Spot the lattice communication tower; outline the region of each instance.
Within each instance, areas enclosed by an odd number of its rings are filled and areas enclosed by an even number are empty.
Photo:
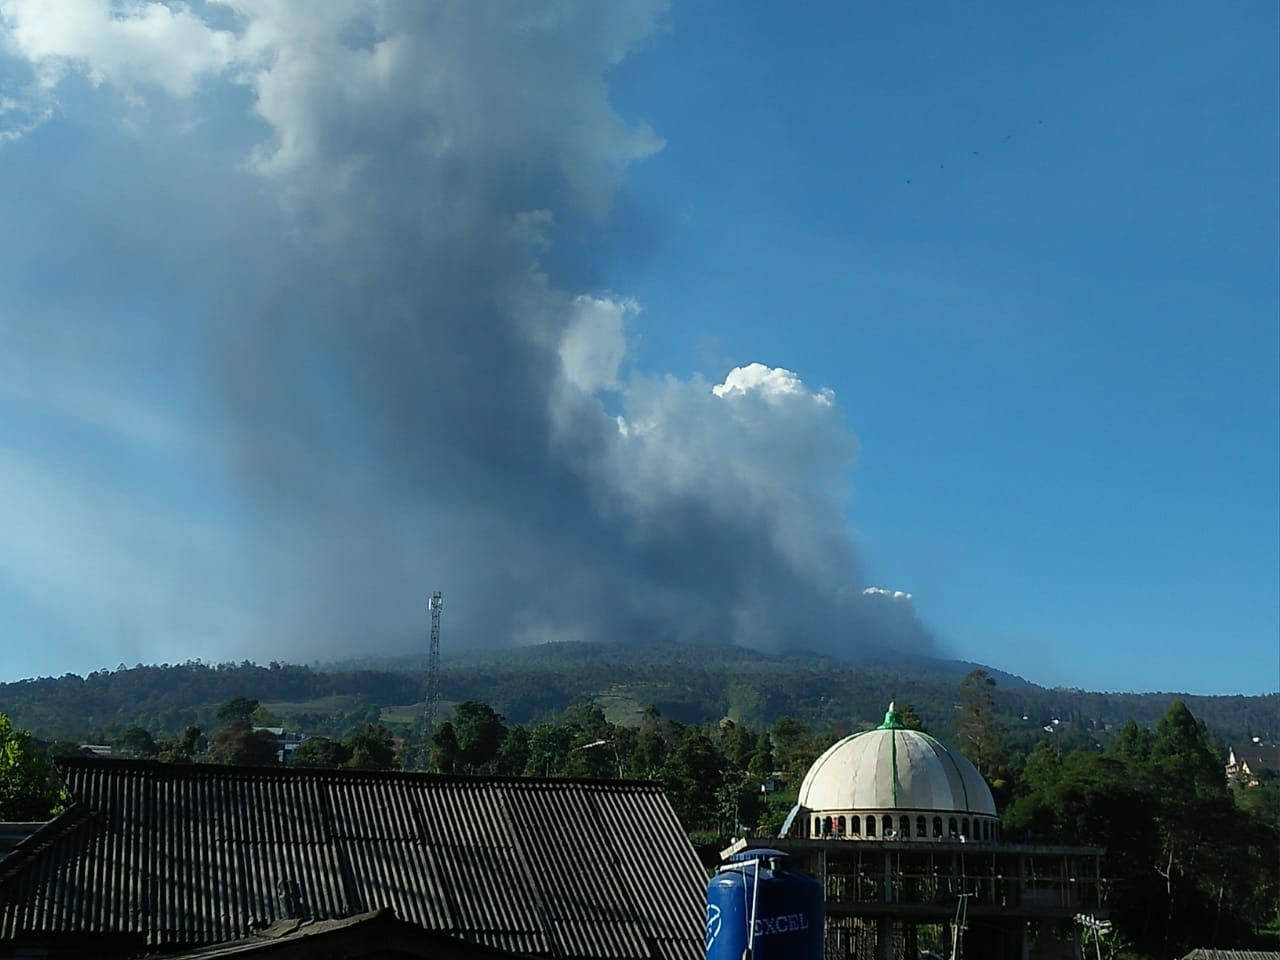
[[[441,612],[443,604],[442,592],[437,591],[430,597],[429,606],[431,620],[427,688],[427,700],[425,716],[425,732],[428,739],[433,734],[437,716],[440,691],[439,668],[439,655]]]

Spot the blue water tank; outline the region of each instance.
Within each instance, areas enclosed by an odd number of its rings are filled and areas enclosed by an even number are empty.
[[[706,911],[706,960],[743,960],[750,945],[750,960],[822,960],[824,936],[824,898],[821,882],[788,867],[788,854],[776,850],[752,849],[737,853],[708,881]]]

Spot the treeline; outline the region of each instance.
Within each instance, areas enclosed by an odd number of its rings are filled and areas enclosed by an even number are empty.
[[[124,729],[110,743],[112,757],[155,760],[168,763],[199,763],[258,766],[273,766],[282,762],[281,740],[266,726],[277,719],[253,698],[238,696],[223,702],[212,713],[212,723],[207,729],[191,723],[178,734],[155,733],[137,724]],[[0,712],[0,820],[42,821],[62,811],[69,799],[56,774],[57,758],[83,756],[87,751],[75,741],[36,742],[29,731],[17,728],[5,714]],[[401,768],[403,761],[392,733],[380,724],[367,724],[339,740],[317,737],[301,742],[295,763],[306,766],[341,767],[352,769],[389,770]]]
[[[1040,743],[1018,768],[1013,801],[1004,815],[1006,837],[1046,842],[1105,846],[1104,873],[1112,882],[1109,899],[1119,934],[1146,957],[1180,956],[1196,947],[1277,947],[1280,899],[1280,781],[1270,775],[1253,784],[1228,787],[1220,757],[1205,726],[1178,700],[1151,731],[1129,722],[1102,752],[1093,749],[1061,750],[1056,744]]]
[[[787,715],[819,730],[877,723],[889,699],[916,703],[925,722],[942,737],[955,734],[960,681],[957,662],[909,660],[897,667],[879,660],[862,664],[802,654],[771,655],[729,646],[557,644],[470,658],[442,670],[442,694],[447,701],[484,701],[518,724],[553,719],[577,700],[594,699],[617,723],[639,724],[643,707],[652,703],[664,715],[690,725],[725,718],[760,729]],[[174,736],[191,724],[210,728],[217,705],[237,695],[272,704],[291,728],[338,737],[378,719],[403,733],[425,696],[426,678],[422,671],[375,669],[327,670],[279,663],[210,665],[199,663],[130,668],[0,684],[0,709],[42,737],[108,741],[131,725]],[[1164,693],[1116,694],[1042,688],[992,670],[999,683],[994,702],[1011,734],[1031,744],[1054,719],[1057,733],[1102,744],[1129,719],[1151,728],[1176,697]],[[1280,695],[1181,697],[1224,744],[1255,736],[1280,740]]]
[[[789,718],[779,719],[770,730],[755,730],[726,721],[715,724],[687,724],[665,717],[651,705],[638,726],[612,724],[597,704],[585,700],[570,706],[558,719],[515,725],[487,704],[463,700],[435,730],[397,738],[382,724],[370,723],[343,736],[311,736],[290,752],[287,764],[298,767],[420,771],[454,775],[495,775],[520,777],[661,780],[683,824],[694,837],[713,844],[734,835],[776,832],[794,799],[796,785],[829,738]],[[253,698],[235,697],[216,708],[210,733],[191,725],[179,735],[157,735],[139,726],[128,728],[111,743],[115,756],[177,762],[265,765],[278,764],[279,740],[264,727],[277,719]],[[791,786],[790,792],[767,797],[761,787],[774,781]],[[73,743],[55,743],[45,751],[50,755],[79,752]]]
[[[1003,813],[1005,840],[1103,846],[1115,928],[1132,958],[1179,955],[1195,946],[1249,947],[1275,944],[1280,894],[1280,780],[1265,776],[1255,785],[1228,787],[1219,748],[1206,726],[1182,701],[1174,701],[1152,730],[1127,722],[1103,749],[1086,737],[1054,736],[1028,749],[1017,740],[998,707],[1001,690],[983,671],[972,671],[960,684],[952,741],[982,770]],[[812,761],[839,736],[856,731],[845,725],[816,727],[784,715],[765,727],[734,722],[684,723],[649,705],[635,724],[614,724],[596,702],[578,701],[553,719],[514,724],[486,702],[462,701],[432,733],[394,737],[388,728],[372,722],[341,737],[310,737],[295,750],[289,762],[298,766],[424,770],[446,774],[653,780],[662,782],[678,816],[695,842],[722,844],[733,836],[776,836]],[[115,743],[118,753],[181,762],[275,764],[277,740],[259,727],[275,718],[251,697],[234,697],[215,708],[209,735],[193,725],[176,735],[158,735],[137,726],[124,731]],[[46,759],[0,715],[0,818],[35,819],[57,808],[60,796]],[[899,704],[907,727],[926,728],[926,716],[910,704]],[[14,797],[12,786],[23,778],[41,791],[39,796]]]
[[[1219,748],[1205,725],[1179,700],[1172,703],[1151,731],[1129,721],[1102,751],[1091,740],[1058,735],[1026,750],[1011,736],[997,706],[1000,690],[980,669],[962,679],[954,718],[954,743],[980,767],[998,801],[1008,840],[1105,847],[1104,869],[1118,937],[1133,957],[1179,956],[1196,946],[1241,947],[1275,946],[1280,900],[1280,780],[1265,776],[1256,785],[1228,787]],[[404,741],[397,758],[402,766],[456,774],[644,779],[661,781],[682,823],[695,841],[722,845],[734,836],[776,836],[796,797],[801,780],[817,756],[849,729],[816,728],[786,716],[763,728],[734,722],[688,724],[667,717],[650,705],[637,726],[611,723],[596,703],[576,703],[555,720],[513,725],[488,704],[464,700],[430,738]],[[339,765],[345,755],[313,740],[294,762]],[[924,716],[911,704],[904,704],[900,713],[906,727],[925,728]]]
[[[176,734],[193,724],[210,730],[218,705],[235,697],[248,697],[262,702],[305,701],[328,697],[349,697],[361,703],[363,708],[418,701],[424,696],[425,677],[393,672],[364,670],[327,673],[309,667],[275,662],[260,666],[251,662],[207,664],[198,661],[179,664],[143,665],[96,671],[84,677],[73,674],[0,684],[0,711],[45,739],[76,739],[107,743],[126,728],[140,726],[158,734]]]
[[[729,720],[708,724],[688,724],[663,716],[654,705],[645,709],[639,726],[612,724],[597,704],[585,701],[570,706],[559,719],[511,725],[488,704],[464,700],[431,736],[407,743],[401,759],[406,766],[449,774],[491,774],[512,776],[650,780],[662,782],[681,822],[696,841],[719,844],[734,835],[776,834],[792,803],[801,777],[826,744],[826,737],[789,718],[780,718],[770,730],[752,729]],[[791,792],[765,793],[765,784],[786,783]]]

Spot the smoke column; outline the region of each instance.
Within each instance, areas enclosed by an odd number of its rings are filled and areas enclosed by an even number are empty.
[[[564,256],[566,234],[603,230],[630,167],[662,148],[660,133],[625,121],[609,104],[607,72],[641,44],[657,41],[664,4],[405,2],[226,0],[201,4],[3,1],[0,22],[11,86],[0,128],[10,159],[41,137],[64,137],[86,148],[40,176],[55,189],[8,268],[68,278],[70,294],[28,289],[0,329],[25,360],[0,361],[0,390],[79,437],[76,457],[30,444],[3,455],[13,489],[0,517],[15,533],[0,572],[29,603],[53,608],[72,590],[68,627],[110,631],[125,658],[319,657],[420,647],[429,590],[446,592],[451,635],[471,644],[664,638],[844,652],[934,648],[910,606],[868,591],[845,517],[856,444],[834,395],[787,370],[757,363],[688,380],[633,368],[627,344],[645,321],[643,304],[593,286],[589,269]]]

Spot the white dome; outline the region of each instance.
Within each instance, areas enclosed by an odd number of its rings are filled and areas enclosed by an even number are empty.
[[[798,798],[799,806],[815,813],[838,812],[871,812],[951,813],[994,818],[998,814],[989,788],[970,760],[927,734],[904,728],[892,706],[880,728],[849,736],[833,745],[813,763],[802,783]]]

